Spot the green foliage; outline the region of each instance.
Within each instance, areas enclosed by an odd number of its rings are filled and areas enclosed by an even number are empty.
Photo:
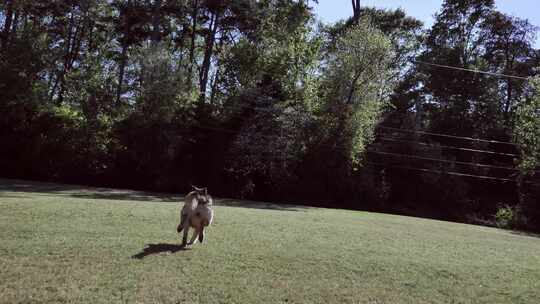
[[[278,188],[288,183],[293,177],[293,169],[305,154],[306,136],[306,129],[312,120],[307,110],[288,106],[282,106],[259,113],[255,115],[247,121],[232,143],[229,153],[229,163],[228,172],[237,179],[243,180],[246,186],[252,187],[252,179],[256,176],[265,176],[267,183]]]
[[[260,27],[233,45],[223,55],[224,74],[222,80],[227,88],[228,94],[224,108],[224,113],[231,113],[228,121],[238,121],[238,134],[234,136],[226,157],[227,174],[239,183],[240,193],[254,192],[255,188],[271,186],[280,187],[287,184],[294,175],[292,171],[304,153],[306,128],[314,120],[311,114],[317,98],[317,77],[315,73],[318,67],[322,37],[312,29],[313,19],[303,2],[273,2],[269,1],[260,21]],[[254,185],[253,180],[263,176],[264,183]]]
[[[532,178],[538,174],[538,169],[540,166],[540,76],[530,80],[530,95],[524,98],[518,106],[515,113],[514,140],[517,144],[521,155],[521,160],[518,166],[520,173],[517,183],[518,187],[520,202],[520,206],[528,219],[527,223],[529,228],[535,230],[540,229],[540,212],[538,208],[538,198],[539,190],[535,194],[534,186],[538,186]]]
[[[392,71],[390,80],[396,82],[401,81],[406,74],[411,72],[411,60],[417,55],[422,45],[424,34],[423,23],[417,19],[409,16],[402,9],[388,10],[365,7],[362,10],[361,15],[371,20],[372,25],[376,27],[385,34],[390,41],[395,56],[390,59]]]
[[[145,119],[152,121],[156,121],[160,120],[169,122],[178,116],[178,111],[188,113],[193,111],[197,98],[197,94],[190,85],[186,85],[185,76],[185,70],[176,64],[173,56],[164,45],[160,44],[141,50],[137,58],[140,63],[140,86],[138,89],[137,99],[135,110],[144,114]]]
[[[373,139],[373,131],[380,115],[386,104],[385,96],[393,89],[388,81],[391,72],[390,65],[393,55],[390,41],[383,33],[371,24],[369,20],[364,19],[356,25],[349,28],[335,43],[334,47],[327,56],[327,61],[325,71],[321,85],[321,93],[326,119],[326,128],[333,128],[326,131],[328,135],[338,140],[350,141],[339,147],[349,151],[351,161],[357,164],[368,143]]]
[[[514,140],[519,146],[522,155],[522,159],[519,167],[525,174],[529,174],[540,165],[540,76],[530,81],[532,92],[530,97],[524,99],[518,106],[516,113],[516,120],[514,130]]]
[[[523,216],[521,210],[519,206],[514,207],[506,205],[499,207],[494,217],[496,225],[500,228],[513,229],[521,227],[523,223]]]

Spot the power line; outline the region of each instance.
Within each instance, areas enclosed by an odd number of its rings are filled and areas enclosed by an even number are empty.
[[[513,171],[520,171],[517,169],[508,167],[496,166],[474,163],[463,162],[432,158],[423,157],[400,154],[396,153],[373,151],[368,150],[367,152],[370,153],[410,158],[422,160],[435,161],[441,162],[479,167],[499,169],[503,169]],[[370,162],[367,164],[373,164],[386,167],[393,168],[397,168],[427,172],[452,175],[456,176],[476,178],[487,180],[513,181],[515,180],[496,177],[488,176],[475,175],[457,172],[450,172],[420,168],[407,167],[397,166],[390,166],[383,164],[377,164]],[[221,132],[232,133],[236,134],[238,131],[231,130],[222,128],[218,128],[205,126],[197,126],[193,125],[194,128],[210,130]],[[328,145],[322,145],[328,147],[335,149],[345,149]],[[260,135],[259,137],[272,138],[276,137],[265,135]],[[267,160],[283,160],[278,158],[267,158]],[[534,184],[530,182],[525,182],[527,183]]]
[[[450,149],[469,152],[480,153],[495,155],[500,155],[512,157],[518,157],[521,155],[509,153],[504,153],[485,150],[474,149],[457,147],[453,146],[439,145],[435,145],[427,143],[415,141],[400,140],[392,138],[382,137],[379,136],[378,139],[385,141],[397,142],[401,143],[405,143],[424,146],[434,148]]]
[[[400,166],[391,166],[384,164],[379,164],[371,162],[367,162],[367,164],[382,166],[386,168],[392,168],[416,171],[429,173],[444,174],[453,176],[473,178],[484,180],[488,180],[508,182],[516,182],[516,180],[505,178],[494,177],[490,176],[476,175],[457,172],[434,170],[429,169]],[[518,169],[507,167],[487,165],[483,164],[462,162],[439,159],[422,157],[386,152],[370,151],[366,152],[384,155],[388,155],[411,158],[422,160],[434,161],[479,167],[502,169],[514,171],[519,171]],[[221,128],[203,126],[197,125],[199,126],[192,125],[192,127],[203,129],[216,131],[236,134],[238,131]],[[265,157],[266,160],[284,160],[280,158],[271,158]],[[328,145],[323,145],[326,147],[331,147],[335,149],[344,149],[339,147],[335,147]],[[532,182],[524,182],[525,184],[529,184],[535,186],[540,186]],[[261,135],[259,137],[274,138],[273,136]],[[488,150],[483,152],[489,152]]]
[[[473,141],[490,143],[495,144],[502,144],[514,146],[518,146],[515,143],[496,140],[476,138],[463,136],[459,136],[441,133],[428,132],[424,131],[409,129],[394,128],[390,127],[381,126],[377,126],[377,128],[410,133],[415,133],[434,136],[441,137],[449,138],[466,140]],[[246,106],[244,107],[229,107],[229,109],[252,109],[256,111],[269,112],[269,110],[262,108],[257,108]],[[518,154],[506,153],[500,153],[493,151],[483,151],[487,152],[491,152],[495,154],[506,154],[509,156],[519,156]],[[282,114],[291,116],[291,113],[280,113]],[[480,152],[480,150],[471,149],[471,151]],[[247,121],[245,118],[243,121]]]
[[[409,155],[387,152],[368,150],[368,152],[372,153],[388,155],[393,156],[398,156],[417,159],[421,160],[436,161],[449,163],[456,164],[473,166],[478,167],[482,167],[498,169],[504,169],[508,170],[519,171],[519,169],[512,168],[508,167],[489,165],[476,163],[455,161],[448,160],[442,159],[431,158]],[[199,125],[192,125],[191,127],[202,129],[235,134],[239,133],[239,131],[230,130],[230,129],[211,127]],[[275,136],[263,135],[259,135],[259,137],[273,139],[275,139]],[[327,145],[322,146],[338,149],[343,149],[343,148]],[[488,153],[499,153],[489,151],[477,150]],[[448,146],[449,148],[462,149],[466,148],[452,147]],[[417,144],[424,144],[426,143],[414,142],[410,142]],[[473,149],[467,149],[465,150],[475,150]],[[515,154],[508,154],[513,156]],[[505,155],[507,154],[501,153]]]
[[[183,124],[186,126],[195,128],[199,129],[216,131],[221,132],[235,134],[239,133],[239,131],[236,131],[223,128],[210,127],[206,126],[198,125],[193,125]]]
[[[476,163],[456,161],[440,159],[424,157],[395,153],[378,151],[368,150],[368,153],[372,153],[376,154],[392,156],[408,158],[421,160],[432,161],[462,165],[466,165],[476,167],[496,169],[502,169],[512,171],[519,171],[519,169],[509,167],[489,165]]]
[[[377,166],[394,169],[401,169],[405,170],[416,171],[446,175],[462,177],[474,178],[484,180],[489,180],[507,182],[518,182],[514,179],[505,178],[501,178],[489,176],[476,175],[468,174],[457,172],[453,172],[436,170],[421,168],[410,167],[404,166],[393,166],[381,163],[367,162],[366,164],[370,165]],[[524,181],[523,183],[529,185],[535,186],[540,186],[540,184],[528,181]]]
[[[425,172],[432,173],[443,174],[462,177],[467,177],[480,179],[487,180],[491,180],[507,182],[516,182],[515,180],[511,179],[504,178],[500,178],[488,176],[474,175],[456,172],[448,172],[444,171],[427,169],[402,166],[389,166],[385,164],[378,163],[368,162],[368,164],[378,166],[383,166],[381,167],[400,169],[408,170]]]
[[[250,109],[255,111],[258,112],[273,112],[274,110],[270,108],[264,108],[255,106],[245,105],[231,105],[233,106],[223,104],[223,105],[220,106],[225,109],[234,110]],[[283,113],[283,114],[287,114],[288,115],[287,113]]]
[[[506,142],[502,141],[492,140],[476,138],[452,135],[448,134],[440,133],[429,132],[417,130],[396,128],[380,126],[376,127],[378,128],[411,133],[415,133],[440,137],[468,140],[471,141],[483,142],[497,144],[504,144],[508,145],[517,146],[517,144],[510,142]],[[258,112],[269,112],[272,110],[258,107],[254,107],[245,105],[237,106],[228,106],[222,105],[223,108],[234,109],[234,110],[245,109],[250,109],[254,110]],[[293,115],[290,113],[281,113],[287,115]]]
[[[496,169],[500,169],[514,171],[519,171],[519,169],[509,167],[490,165],[482,164],[478,163],[455,161],[442,159],[432,158],[410,155],[401,154],[388,152],[368,150],[367,152],[376,154],[392,156],[409,158],[421,160],[432,161],[462,165],[477,167]],[[230,133],[239,133],[236,131],[221,128],[207,127],[198,125],[200,126],[192,126],[200,129],[205,129]],[[258,137],[269,138],[274,138],[273,136],[261,135]],[[344,148],[335,147],[328,145],[324,145],[327,147],[331,147],[335,149],[342,149]]]
[[[495,144],[504,144],[508,145],[517,146],[517,144],[510,142],[501,141],[476,138],[439,133],[429,132],[417,130],[397,128],[381,126],[378,126],[377,128],[397,131],[411,133],[415,133],[434,136],[441,137],[449,138],[466,140],[473,141],[490,143]],[[264,108],[245,105],[231,106],[221,105],[222,108],[234,110],[251,109],[257,112],[272,112],[273,110],[268,108]],[[280,114],[292,116],[292,113],[282,113]],[[247,121],[244,118],[243,121]]]
[[[416,130],[396,128],[391,127],[379,126],[376,128],[410,133],[416,133],[420,134],[427,135],[442,137],[455,139],[459,139],[473,141],[489,143],[498,144],[504,144],[508,145],[517,146],[517,144],[509,142],[499,141],[495,140],[491,140],[476,138],[460,136],[457,136],[448,134],[428,132]]]
[[[432,66],[449,69],[464,71],[481,74],[485,74],[487,75],[500,77],[504,77],[523,80],[528,80],[531,78],[527,77],[517,76],[491,72],[484,71],[480,70],[464,68],[439,64],[425,62],[416,60],[412,60],[411,62],[416,63]]]

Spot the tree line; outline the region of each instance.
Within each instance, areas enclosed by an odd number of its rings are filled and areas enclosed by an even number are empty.
[[[301,203],[322,206],[382,211],[540,230],[538,162],[540,158],[540,51],[534,46],[538,29],[527,21],[497,11],[493,0],[445,0],[430,29],[401,10],[384,10],[360,6],[360,1],[354,2],[351,18],[327,25],[318,21],[313,11],[316,1],[290,0],[125,0],[47,1],[5,0],[0,5],[0,171],[2,176],[161,191],[185,192],[191,184],[208,186],[215,195]]]

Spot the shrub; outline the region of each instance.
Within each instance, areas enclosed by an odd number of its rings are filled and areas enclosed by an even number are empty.
[[[513,206],[505,205],[499,207],[495,215],[495,222],[497,227],[507,229],[514,229],[523,226],[524,220],[521,210],[520,206]]]

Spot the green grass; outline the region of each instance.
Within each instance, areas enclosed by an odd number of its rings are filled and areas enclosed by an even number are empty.
[[[283,206],[251,202],[217,201],[215,209],[215,223],[208,230],[206,244],[197,244],[188,250],[179,250],[180,239],[175,232],[182,197],[146,193],[0,180],[0,303],[540,303],[540,238],[497,229],[407,217],[351,211]]]

